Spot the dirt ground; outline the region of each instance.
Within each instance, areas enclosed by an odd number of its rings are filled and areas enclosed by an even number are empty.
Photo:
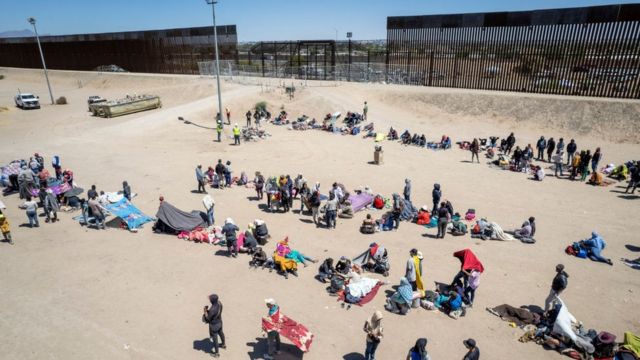
[[[432,359],[462,359],[464,338],[475,337],[485,359],[562,359],[557,353],[516,341],[522,332],[484,310],[505,303],[513,305],[543,305],[557,263],[565,263],[570,285],[562,296],[570,311],[587,327],[612,332],[620,339],[625,331],[640,332],[640,273],[622,264],[618,259],[640,257],[628,248],[640,246],[640,224],[631,217],[640,211],[640,196],[623,195],[625,183],[600,188],[549,176],[542,182],[529,181],[528,176],[468,162],[471,154],[460,150],[434,151],[384,142],[384,165],[373,166],[373,140],[314,131],[298,132],[267,124],[270,139],[234,147],[231,139],[214,143],[213,118],[216,103],[214,79],[189,76],[110,74],[53,71],[50,75],[55,95],[68,97],[69,105],[50,106],[42,72],[34,70],[0,69],[0,156],[1,164],[39,152],[49,165],[53,155],[60,155],[63,167],[73,169],[77,184],[86,189],[94,183],[99,190],[116,191],[126,179],[138,195],[132,202],[147,214],[155,215],[160,195],[182,210],[202,209],[200,194],[191,193],[196,187],[194,169],[197,164],[212,165],[219,159],[230,160],[235,173],[261,171],[264,175],[301,174],[311,183],[320,182],[325,193],[335,180],[352,189],[367,185],[380,194],[401,193],[405,177],[412,179],[414,205],[430,204],[432,183],[441,183],[444,195],[461,214],[469,208],[510,230],[530,216],[536,216],[538,242],[532,245],[447,236],[444,240],[427,237],[436,231],[403,222],[398,231],[363,236],[358,230],[366,210],[349,220],[339,219],[336,231],[315,227],[308,216],[294,211],[286,214],[264,212],[251,189],[208,190],[216,199],[216,224],[231,216],[241,228],[256,217],[266,220],[273,238],[265,249],[272,252],[276,241],[288,235],[294,248],[320,260],[358,255],[374,240],[388,247],[391,263],[390,282],[370,304],[345,310],[315,279],[317,264],[299,271],[301,277],[285,279],[267,271],[250,270],[246,254],[233,259],[222,256],[224,248],[182,241],[173,236],[153,234],[150,223],[137,233],[111,228],[104,231],[86,229],[70,218],[76,214],[61,214],[62,221],[35,229],[19,226],[28,221],[16,194],[3,198],[16,245],[0,244],[0,352],[3,359],[205,359],[209,348],[207,327],[200,319],[208,294],[217,293],[224,305],[224,329],[228,344],[222,359],[261,359],[267,346],[260,329],[260,319],[267,312],[262,299],[274,297],[287,315],[307,326],[316,336],[306,359],[358,359],[364,348],[363,322],[376,310],[383,309],[385,294],[403,275],[409,249],[415,247],[424,253],[424,282],[432,290],[435,282],[449,282],[460,267],[452,252],[470,247],[486,267],[473,309],[457,321],[437,312],[414,309],[406,317],[384,312],[385,337],[378,350],[377,359],[402,359],[418,337],[428,337]],[[275,80],[237,79],[222,82],[224,106],[231,108],[233,122],[244,123],[244,113],[260,99],[268,102],[273,114],[282,106],[295,118],[303,113],[318,119],[333,111],[361,111],[363,101],[369,101],[369,116],[378,129],[396,128],[425,134],[432,141],[447,133],[455,141],[516,132],[517,144],[534,143],[540,135],[577,139],[579,149],[601,147],[604,154],[602,164],[639,158],[640,102],[400,86],[309,82],[305,88],[298,81],[296,99],[288,100]],[[151,93],[162,96],[162,109],[109,119],[91,117],[85,105],[88,95],[116,98],[129,94]],[[595,229],[608,241],[604,255],[614,260],[614,267],[568,256],[562,250],[574,241],[585,238]],[[43,104],[42,110],[23,111],[12,106],[16,89],[38,93]],[[277,359],[297,359],[303,356],[289,344]],[[200,127],[182,123],[179,115]]]

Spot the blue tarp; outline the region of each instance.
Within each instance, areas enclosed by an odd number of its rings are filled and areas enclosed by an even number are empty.
[[[105,205],[104,207],[112,214],[120,218],[125,222],[126,222],[129,229],[132,230],[136,229],[140,227],[144,224],[148,222],[156,220],[144,214],[137,208],[126,199],[124,198],[116,203]]]

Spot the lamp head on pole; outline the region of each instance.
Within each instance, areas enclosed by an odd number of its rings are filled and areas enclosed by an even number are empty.
[[[211,5],[213,4],[214,6],[217,2],[217,0],[205,0],[207,4]]]
[[[36,21],[37,20],[33,17],[29,17],[27,20],[31,25],[35,25]]]

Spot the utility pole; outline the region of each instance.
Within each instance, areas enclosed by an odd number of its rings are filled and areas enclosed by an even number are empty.
[[[352,43],[351,45],[352,32],[347,32],[348,44],[348,81],[351,81],[351,72],[352,54]]]
[[[207,4],[211,5],[212,9],[213,24],[214,36],[214,44],[215,60],[216,76],[217,84],[218,106],[218,114],[216,120],[219,120],[224,123],[223,118],[223,112],[221,96],[220,75],[220,69],[218,47],[217,29],[216,24],[215,9],[215,5],[217,2],[217,0],[205,0]]]
[[[32,17],[28,17],[28,22],[33,26],[38,46],[42,63],[46,80],[51,101],[51,104],[54,105],[54,97],[53,97],[51,88],[48,76],[48,73],[42,49],[40,42],[39,37],[36,26],[36,19]]]

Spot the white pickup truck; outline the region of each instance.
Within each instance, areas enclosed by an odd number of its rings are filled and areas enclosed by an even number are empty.
[[[33,95],[29,93],[20,93],[15,96],[15,100],[16,106],[22,109],[40,109],[39,97]]]

